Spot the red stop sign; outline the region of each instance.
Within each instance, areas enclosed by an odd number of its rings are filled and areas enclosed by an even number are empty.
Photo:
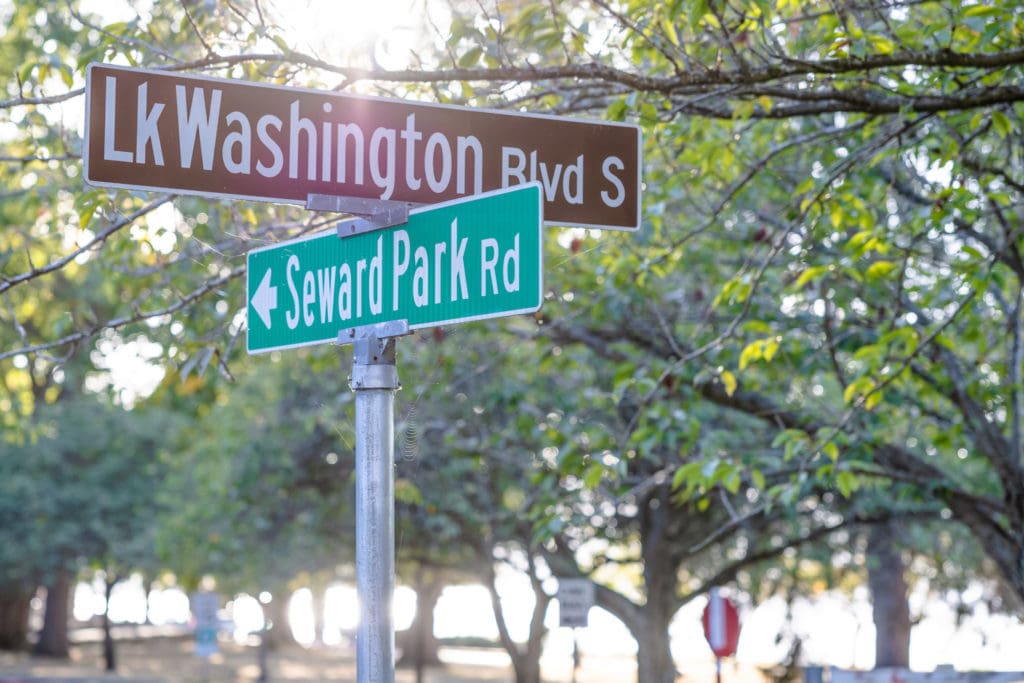
[[[705,636],[715,656],[719,658],[733,655],[736,651],[740,630],[739,618],[737,608],[733,602],[719,593],[718,589],[711,589],[709,601],[703,612],[702,619]]]

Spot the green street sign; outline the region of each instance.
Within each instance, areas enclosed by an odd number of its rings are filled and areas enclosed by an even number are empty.
[[[247,255],[248,350],[250,354],[336,341],[341,330],[404,319],[412,329],[533,312],[540,308],[542,297],[542,196],[539,182],[412,210],[407,224],[342,238],[334,230],[254,250]]]

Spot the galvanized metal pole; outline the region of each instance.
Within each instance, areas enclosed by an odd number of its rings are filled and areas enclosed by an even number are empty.
[[[357,666],[357,683],[395,683],[395,644],[393,614],[393,601],[395,566],[394,523],[394,396],[399,387],[396,363],[395,338],[409,334],[409,325],[405,319],[380,324],[340,330],[337,344],[353,343],[353,358],[350,385],[355,394],[356,576],[360,616],[356,634]],[[307,198],[307,209],[350,213],[365,217],[355,221],[342,221],[337,227],[339,238],[405,223],[409,215],[408,203],[311,194]]]
[[[394,338],[380,338],[371,332],[366,338],[354,340],[353,361],[350,385],[355,394],[356,518],[356,572],[360,617],[357,629],[357,683],[393,683],[395,678],[394,659],[394,628],[392,611],[394,576],[394,399],[398,384]]]

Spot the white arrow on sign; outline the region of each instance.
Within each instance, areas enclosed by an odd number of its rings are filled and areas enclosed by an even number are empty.
[[[271,321],[270,312],[276,309],[278,300],[277,293],[278,287],[270,285],[271,269],[267,269],[258,287],[251,300],[252,305],[267,329],[271,329]]]

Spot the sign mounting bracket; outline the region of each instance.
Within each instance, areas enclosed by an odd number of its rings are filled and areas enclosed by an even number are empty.
[[[409,215],[409,204],[405,202],[364,198],[317,194],[307,194],[306,209],[313,211],[325,211],[350,214],[359,217],[352,221],[344,221],[338,224],[337,229],[339,239],[350,236],[407,223]]]
[[[410,326],[406,319],[391,321],[363,326],[344,329],[339,332],[336,345],[368,343],[371,347],[384,348],[388,340],[411,334]]]

